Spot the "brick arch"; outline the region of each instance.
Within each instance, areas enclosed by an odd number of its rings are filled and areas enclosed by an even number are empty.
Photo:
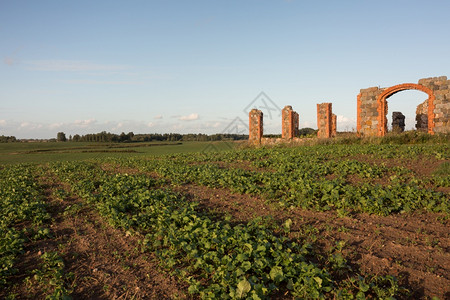
[[[377,130],[377,134],[380,136],[384,136],[387,132],[387,99],[393,95],[401,91],[408,90],[418,90],[424,92],[428,95],[428,134],[434,134],[433,130],[435,125],[434,118],[434,108],[435,96],[432,90],[425,86],[420,84],[408,83],[404,83],[387,88],[380,94],[378,95],[377,100],[378,121]]]

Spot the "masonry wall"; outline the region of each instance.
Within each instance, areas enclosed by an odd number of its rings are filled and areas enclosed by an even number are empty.
[[[427,132],[428,130],[428,99],[422,103],[417,106],[416,111],[416,124],[415,126],[417,131]]]
[[[357,99],[357,132],[363,135],[368,136],[373,136],[377,135],[378,117],[377,97],[384,91],[376,87],[372,87],[365,89],[361,89]]]
[[[417,113],[426,114],[426,118],[421,115],[419,122],[418,129],[427,131],[431,133],[446,132],[450,132],[450,82],[446,76],[429,78],[420,79],[418,84],[402,84],[388,88],[373,87],[365,89],[361,89],[357,99],[357,130],[360,135],[369,136],[383,135],[387,132],[386,123],[382,124],[380,120],[387,120],[381,114],[387,115],[388,107],[388,101],[380,104],[383,94],[387,99],[392,95],[403,90],[414,89],[431,92],[433,105],[428,107],[428,99],[426,104],[418,105]],[[426,119],[428,125],[423,125]],[[387,93],[392,90],[391,94]]]
[[[427,107],[428,111],[428,115],[430,115],[430,109],[434,114],[434,120],[431,121],[434,122],[434,127],[433,131],[436,133],[450,133],[450,80],[447,80],[446,76],[439,77],[420,79],[418,83],[422,85],[427,87],[433,91],[435,99],[434,100],[434,107]],[[430,118],[428,116],[428,122],[430,122]]]
[[[293,111],[292,106],[285,106],[282,111],[282,138],[285,139],[292,139],[296,136],[298,135],[299,129],[299,116],[297,112]]]
[[[337,135],[337,116],[334,114],[332,114],[331,117],[332,118],[331,121],[331,136],[334,137]]]
[[[322,104],[317,104],[317,114],[318,134],[318,138],[330,138],[332,133],[332,104],[330,103],[320,103]]]
[[[256,109],[252,109],[249,113],[249,142],[252,144],[260,144],[263,134],[263,115],[262,111]]]

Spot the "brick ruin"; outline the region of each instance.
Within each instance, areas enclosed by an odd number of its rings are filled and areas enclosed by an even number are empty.
[[[332,113],[332,103],[322,103],[317,105],[317,116],[318,134],[318,138],[328,138],[336,136],[337,116]]]
[[[290,142],[300,140],[296,137],[299,135],[299,114],[292,109],[292,106],[286,106],[282,111],[282,138],[263,138],[263,112],[257,109],[252,109],[249,113],[249,143],[254,144],[274,144],[286,142]]]
[[[393,112],[392,115],[392,131],[398,133],[404,132],[405,128],[405,115],[404,115],[400,112]]]
[[[297,112],[293,111],[292,106],[285,106],[283,110],[282,111],[282,138],[285,139],[292,139],[297,136],[298,136],[299,132],[299,115]]]
[[[361,136],[384,136],[387,132],[387,118],[388,106],[387,99],[398,92],[406,90],[418,90],[427,94],[429,98],[417,106],[416,113],[416,130],[431,133],[450,133],[450,80],[445,76],[420,79],[417,84],[413,83],[404,83],[387,88],[373,87],[361,90],[357,97],[357,133]],[[253,108],[249,113],[249,142],[253,144],[273,144],[285,142],[294,142],[301,141],[299,137],[299,114],[288,105],[282,111],[282,137],[274,139],[263,137],[263,112]],[[332,113],[332,103],[322,103],[317,105],[318,138],[330,138],[336,136],[337,116]],[[402,132],[405,128],[405,117],[402,113],[393,112],[393,131]]]
[[[249,113],[249,142],[252,144],[260,144],[263,134],[263,112],[257,109],[252,109]]]
[[[254,144],[273,144],[291,142],[298,142],[302,140],[299,137],[299,114],[293,110],[292,106],[288,105],[282,109],[282,138],[263,138],[263,111],[256,109],[252,109],[249,113],[249,143]],[[331,109],[331,103],[323,103],[317,105],[318,109],[318,121],[319,129],[318,136],[321,138],[325,138],[334,137],[336,134],[336,115],[332,114]]]
[[[425,100],[425,101],[417,106],[416,113],[416,130],[426,132],[428,131],[428,100]]]
[[[388,106],[387,99],[398,92],[406,90],[418,90],[428,94],[428,99],[417,107],[416,114],[416,128],[421,131],[425,131],[431,134],[438,133],[445,133],[450,132],[450,82],[445,75],[441,77],[437,77],[420,79],[417,84],[411,83],[405,83],[386,88],[373,87],[365,89],[361,89],[357,97],[357,131],[359,135],[366,136],[384,136],[387,132],[387,116]]]

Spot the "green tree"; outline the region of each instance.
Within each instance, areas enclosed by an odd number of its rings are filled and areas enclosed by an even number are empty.
[[[66,136],[64,132],[58,132],[57,135],[57,141],[61,142],[65,142],[67,140]]]

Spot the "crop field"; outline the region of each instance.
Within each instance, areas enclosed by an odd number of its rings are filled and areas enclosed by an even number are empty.
[[[320,145],[296,147],[280,147],[202,152],[176,153],[164,155],[147,153],[83,157],[78,151],[75,159],[69,159],[71,150],[53,149],[53,153],[68,155],[22,163],[25,159],[14,162],[6,148],[0,153],[5,159],[0,167],[0,298],[16,299],[37,298],[61,299],[69,297],[76,299],[274,299],[446,299],[450,299],[450,143],[407,145]],[[37,154],[26,148],[20,157]]]
[[[164,141],[160,142],[120,143],[88,142],[39,142],[17,143],[0,143],[0,164],[37,163],[71,160],[83,160],[95,158],[116,157],[134,157],[151,155],[156,156],[168,154],[198,152],[205,150],[212,149],[216,151],[230,150],[234,144],[229,142],[169,142]]]

